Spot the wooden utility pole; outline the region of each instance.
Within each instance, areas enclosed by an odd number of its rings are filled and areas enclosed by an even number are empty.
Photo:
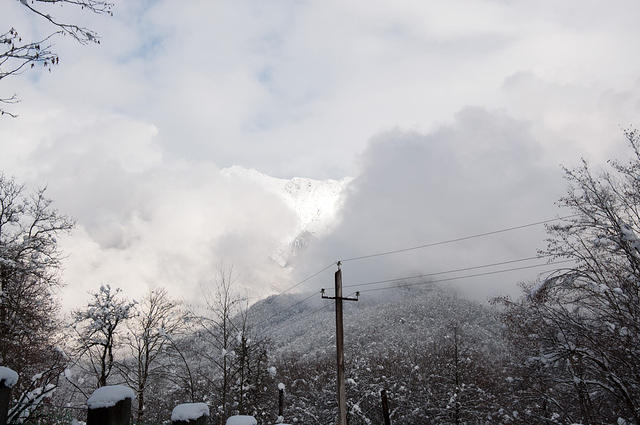
[[[342,301],[358,301],[359,293],[356,293],[356,298],[342,297],[342,284],[341,261],[337,262],[338,269],[335,273],[335,297],[328,297],[324,295],[325,291],[323,288],[321,291],[323,299],[335,299],[336,323],[336,347],[337,369],[337,394],[338,408],[339,412],[337,425],[347,425],[346,390],[345,384],[344,361],[344,346],[343,323],[343,314]]]
[[[337,376],[337,392],[339,412],[339,418],[338,425],[346,425],[346,392],[344,370],[344,346],[343,323],[342,294],[342,277],[341,270],[339,267],[335,274],[335,301],[336,323]]]

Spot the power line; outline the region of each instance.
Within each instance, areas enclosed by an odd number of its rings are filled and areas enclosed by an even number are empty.
[[[447,240],[424,244],[412,247],[386,251],[364,255],[349,258],[341,260],[343,262],[355,261],[370,258],[394,254],[430,247],[452,243],[472,239],[506,232],[525,228],[547,223],[566,219],[578,216],[578,214],[577,214],[539,221],[522,225],[505,228],[496,230]]]
[[[426,282],[420,282],[376,288],[367,289],[351,293],[347,297],[360,293],[391,289],[397,289],[407,287],[432,284],[451,281],[459,279],[464,279],[491,275],[521,270],[530,269],[541,267],[561,264],[572,263],[574,260],[565,260],[561,261],[523,266],[490,271],[486,272],[434,280]],[[331,304],[327,303],[301,316],[296,318],[296,321],[301,323],[306,319],[331,306]],[[408,276],[393,279],[369,282],[349,286],[357,286],[372,285],[378,283],[385,283],[415,278],[417,276]],[[513,260],[497,263],[492,264],[497,265],[506,264],[535,259],[549,257],[547,256],[539,256],[522,259]],[[467,270],[491,266],[490,264],[462,269],[458,269],[458,271]],[[318,295],[314,293],[304,299],[299,301],[290,308],[303,302],[316,295]],[[273,329],[267,328],[261,335],[268,335]],[[549,269],[544,272],[549,272],[557,269]],[[440,274],[447,273],[452,271],[440,272]],[[423,275],[419,277],[429,276]]]
[[[323,305],[308,312],[300,317],[296,318],[296,322],[301,322],[307,318],[323,310],[325,310],[329,307],[333,306],[333,304],[329,303],[324,303]],[[305,301],[314,296],[316,296],[319,294],[314,292],[311,296],[307,297],[304,301]],[[351,297],[357,293],[355,291],[350,293],[347,297]],[[268,334],[270,330],[266,330],[263,334]]]
[[[310,275],[298,282],[292,286],[276,294],[274,294],[278,296],[295,288],[306,282],[311,279],[317,276],[328,269],[336,264],[337,263],[333,262],[331,263],[320,270]]]
[[[466,279],[504,273],[514,271],[530,269],[573,262],[573,260],[562,261],[538,264],[504,269],[447,278],[432,280],[425,282],[420,282],[360,290],[359,293],[391,289],[432,284],[451,281],[459,279]],[[365,282],[358,284],[344,285],[350,287],[374,285],[375,284],[395,282],[440,274],[450,273],[456,271],[470,270],[487,267],[512,263],[548,257],[549,255],[524,258],[516,260],[512,260],[496,263],[441,272],[416,276],[407,276],[384,280]],[[277,312],[263,322],[268,322],[273,318],[292,309],[296,306],[304,302],[317,295],[315,292],[284,309]],[[327,308],[332,304],[325,304],[320,307],[313,310],[296,319],[298,321],[302,321],[320,311]],[[269,334],[268,329],[260,334],[262,335]],[[352,292],[349,296],[356,294],[356,292]]]
[[[314,273],[310,275],[299,281],[295,284],[278,293],[273,295],[277,297],[301,285],[311,279],[317,276],[328,269],[337,263],[332,262],[332,263],[326,266]],[[290,310],[308,300],[317,294],[315,292],[308,296],[290,305],[281,310],[277,311],[262,321],[267,323],[274,318]]]
[[[566,216],[544,220],[482,233],[475,234],[457,238],[424,244],[417,246],[352,257],[342,260],[342,262],[347,262],[411,251],[424,248],[447,244],[506,232],[525,228],[547,223],[566,219],[579,216],[575,214]],[[501,265],[543,258],[548,256],[538,256],[477,266],[463,268],[439,272],[378,281],[355,284],[344,285],[344,287],[366,286],[376,284],[393,282],[402,280],[415,279],[456,272],[472,270]],[[440,282],[499,273],[516,270],[526,269],[556,263],[545,263],[545,264],[502,270],[452,278],[442,279],[429,282],[430,283]],[[274,295],[279,296],[299,286],[322,273],[337,263],[333,262],[323,268],[299,281],[293,285]],[[267,322],[276,317],[292,309],[313,297],[316,293],[312,293],[311,295],[290,305],[283,310],[277,311],[264,321]],[[310,312],[312,314],[325,307]],[[375,288],[374,290],[388,289],[386,288]],[[404,286],[411,286],[411,284],[403,285]],[[365,292],[370,290],[360,291]]]
[[[391,289],[397,289],[407,287],[432,284],[456,280],[497,274],[515,271],[535,268],[559,264],[564,264],[572,262],[574,260],[566,260],[562,261],[524,266],[486,272],[448,278],[433,280],[426,282],[419,282],[399,285],[368,289],[352,292],[349,296],[359,293]],[[296,319],[296,321],[301,322],[320,311],[321,311],[327,308],[332,304],[325,304],[320,307],[313,310]],[[402,277],[391,280],[370,282],[366,282],[358,285],[349,285],[352,286],[359,286],[370,285],[378,283],[386,283],[392,281],[406,280],[413,277],[409,276],[407,277]],[[295,304],[298,304],[307,300],[313,296],[317,295],[315,292],[308,297]],[[267,329],[264,333],[270,333]],[[513,260],[516,261],[524,261],[522,260]],[[531,257],[532,259],[537,257]]]
[[[303,303],[311,298],[316,295],[316,291],[308,296],[288,306],[281,310],[279,310],[274,313],[265,319],[263,320],[266,324],[267,323],[276,317],[291,310],[298,305]],[[277,296],[281,295],[282,294],[277,294]]]
[[[563,264],[573,262],[573,260],[567,260],[555,262],[539,264],[506,269],[467,275],[448,278],[433,280],[426,282],[419,282],[378,288],[366,289],[358,292],[368,292],[389,289],[396,289],[406,287],[431,284],[435,283],[451,281],[459,279],[463,279],[498,274],[507,272],[534,268],[547,266],[557,264]],[[396,278],[397,281],[403,280],[408,278]],[[552,269],[546,271],[554,271]],[[374,282],[367,282],[372,284]]]
[[[493,231],[466,236],[448,240],[425,244],[413,247],[394,250],[354,257],[348,258],[341,262],[353,261],[404,252],[429,247],[451,243],[505,232],[534,226],[577,216],[577,214],[539,221],[522,225],[505,228]],[[540,256],[524,259],[507,261],[498,263],[441,272],[407,277],[406,279],[425,277],[461,271],[464,271],[518,262],[536,258],[543,258],[546,256]],[[298,287],[304,283],[317,276],[337,263],[332,262],[316,272],[299,281],[293,285],[274,295],[278,296]],[[269,320],[278,315],[291,309],[312,297],[312,295],[295,303],[276,313],[266,320]],[[374,283],[383,283],[390,282],[401,279],[386,280]],[[343,287],[362,286],[363,284],[350,284]],[[365,284],[374,284],[372,282]]]
[[[314,273],[306,277],[290,287],[274,295],[275,296],[279,296],[301,285],[311,279],[317,276],[328,269],[336,264],[333,262]],[[297,306],[303,303],[311,298],[317,294],[314,292],[308,296],[286,307],[282,310],[277,311],[265,319],[264,318],[264,322],[267,323],[276,317],[291,310]]]
[[[317,295],[316,292],[315,292],[287,307],[283,310],[279,311],[274,315],[266,320],[267,321],[276,316],[284,312],[286,312],[303,303],[313,297]]]
[[[455,269],[437,272],[404,277],[362,283],[342,285],[344,288],[349,287],[353,287],[366,286],[375,284],[386,283],[402,280],[415,279],[428,277],[464,271],[474,270],[502,265],[510,264],[538,259],[546,258],[552,256],[550,253],[546,255],[542,255],[529,257],[520,259],[510,260],[499,262]]]
[[[549,257],[551,255],[541,255],[493,263],[438,272],[390,279],[366,282],[354,284],[343,285],[344,288],[351,287],[369,286],[377,284],[394,282],[398,281],[422,278],[457,272],[473,270],[527,261]],[[310,299],[317,294],[314,292],[306,297],[274,313],[263,321],[266,322],[293,309],[299,305]],[[289,288],[276,295],[280,295],[294,288],[325,271],[336,263],[332,263],[319,271],[311,275]],[[433,281],[429,283],[456,279],[453,278],[449,279]],[[308,314],[312,314],[324,308],[322,307]],[[523,267],[526,268],[539,267],[539,265]],[[488,274],[501,273],[502,271],[495,271]],[[459,278],[466,278],[471,276],[463,276]],[[524,269],[522,268],[516,268],[514,270]],[[555,263],[545,263],[544,265]],[[512,269],[508,269],[504,271],[510,271]],[[303,319],[307,316],[303,316]]]
[[[300,322],[307,318],[308,317],[326,308],[332,304],[325,303],[322,306],[311,311],[301,317],[297,318],[296,321]],[[266,335],[270,334],[271,331],[274,330],[274,327],[269,327],[264,330],[261,334],[262,335]],[[318,294],[314,292],[313,294],[304,300],[305,301],[314,296],[317,296]]]
[[[463,271],[475,270],[490,267],[546,258],[551,255],[543,255],[541,256],[535,256],[481,265],[425,274],[408,276],[396,278],[345,285],[342,287],[353,287],[368,286],[377,284],[422,278]],[[508,269],[463,276],[436,280],[427,283],[434,283],[467,278],[494,274],[518,270],[540,267],[546,265],[557,264],[555,263],[544,263],[535,265]],[[315,292],[302,299],[273,314],[263,321],[268,322],[272,319],[289,311],[313,297],[317,294]],[[333,263],[300,282],[277,295],[280,295],[288,290],[292,289],[324,271],[335,264]],[[324,306],[309,313],[310,315],[325,308]],[[377,288],[374,290],[388,289],[386,288]],[[300,320],[304,319],[308,315],[304,315]],[[405,284],[404,286],[411,286],[411,284]],[[362,292],[367,292],[367,290],[363,290]],[[421,282],[420,284],[426,284]]]

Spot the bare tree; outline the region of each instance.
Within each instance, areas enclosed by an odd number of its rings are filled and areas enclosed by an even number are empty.
[[[40,65],[51,72],[51,67],[59,64],[59,57],[52,49],[53,40],[58,36],[70,36],[81,44],[96,43],[100,42],[99,36],[95,31],[77,24],[69,23],[54,16],[52,11],[54,7],[67,5],[73,7],[79,7],[83,10],[99,14],[107,14],[112,15],[113,4],[107,1],[91,0],[18,0],[27,12],[43,20],[51,29],[48,33],[37,40],[24,40],[17,29],[13,27],[0,34],[0,80],[8,77],[17,75],[27,69]],[[0,96],[0,104],[10,104],[18,102],[17,94],[6,96]],[[0,115],[16,116],[15,114],[0,107]]]
[[[234,370],[236,377],[232,393],[240,415],[249,414],[257,414],[258,406],[264,404],[269,395],[264,393],[264,389],[268,384],[269,379],[267,350],[269,346],[269,339],[258,337],[255,333],[248,304],[245,299],[244,304],[234,318],[238,329],[235,344],[236,362]]]
[[[160,288],[149,291],[145,297],[136,307],[136,312],[134,316],[128,323],[128,333],[125,344],[128,348],[131,358],[117,365],[128,384],[136,389],[138,405],[136,423],[142,423],[145,409],[145,392],[150,379],[162,375],[167,366],[164,358],[172,347],[170,336],[174,336],[183,332],[185,328],[185,316],[180,310],[178,304],[170,299],[165,289]]]
[[[250,369],[249,343],[250,343],[248,332],[248,309],[245,305],[239,313],[239,326],[238,334],[236,339],[239,340],[239,345],[236,349],[238,360],[239,377],[238,378],[239,385],[238,386],[238,406],[239,414],[243,415],[246,414],[245,397],[245,392],[249,385],[246,385],[248,376]]]
[[[231,385],[235,375],[234,366],[235,355],[234,344],[235,337],[239,329],[232,318],[238,313],[243,299],[235,293],[234,282],[235,278],[233,267],[220,266],[215,281],[215,288],[206,297],[206,314],[198,316],[203,333],[214,348],[208,355],[211,361],[217,368],[221,379],[216,387],[220,402],[220,412],[221,424],[223,424],[230,412]]]
[[[217,401],[220,423],[224,424],[230,414],[255,414],[258,410],[258,405],[264,404],[266,395],[264,389],[269,381],[268,374],[267,340],[256,336],[250,314],[247,299],[240,294],[236,276],[233,267],[219,267],[216,277],[215,285],[205,298],[206,304],[204,313],[196,315],[199,327],[196,334],[200,343],[198,355],[205,359],[209,367],[199,368],[199,378],[207,382],[212,396]]]
[[[97,292],[92,294],[92,298],[85,309],[73,311],[74,322],[73,327],[76,333],[78,356],[87,358],[91,370],[97,379],[97,387],[106,386],[114,364],[114,352],[118,344],[118,330],[125,321],[130,318],[133,311],[134,302],[129,302],[119,297],[120,289],[111,290],[110,285],[102,285]]]

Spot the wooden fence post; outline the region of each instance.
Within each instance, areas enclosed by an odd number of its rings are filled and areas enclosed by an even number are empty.
[[[382,409],[383,409],[384,424],[387,425],[391,425],[388,399],[386,389],[382,389],[381,392]]]
[[[278,415],[279,417],[283,417],[284,405],[284,384],[279,384],[278,387],[279,392],[278,403]]]
[[[18,382],[18,374],[14,371],[7,367],[0,366],[0,425],[6,425],[8,416],[9,404],[12,387]]]
[[[0,425],[6,425],[8,413],[9,403],[11,392],[11,387],[5,385],[5,381],[3,379],[0,383]]]
[[[131,399],[127,398],[118,402],[114,406],[90,409],[88,409],[87,420],[87,425],[130,425],[131,407]]]

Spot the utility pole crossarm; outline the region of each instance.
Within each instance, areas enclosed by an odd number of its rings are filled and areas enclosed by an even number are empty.
[[[351,297],[339,297],[340,300],[345,301],[359,301],[359,297],[360,293],[359,291],[355,293],[356,297],[355,298]],[[338,299],[338,297],[334,296],[335,297],[326,296],[325,294],[325,290],[323,287],[321,290],[321,295],[322,299]]]

